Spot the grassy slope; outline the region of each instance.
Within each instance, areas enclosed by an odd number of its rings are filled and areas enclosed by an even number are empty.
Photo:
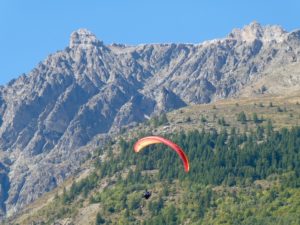
[[[205,129],[220,129],[235,127],[240,130],[249,130],[256,127],[252,119],[253,113],[257,113],[258,117],[264,119],[261,125],[266,124],[267,119],[271,119],[276,129],[284,127],[291,127],[298,124],[300,120],[300,107],[297,103],[300,99],[298,96],[280,98],[270,97],[255,99],[224,100],[213,104],[192,106],[171,112],[168,115],[169,124],[159,126],[155,128],[149,125],[141,124],[137,127],[124,132],[122,135],[124,139],[129,138],[142,132],[146,133],[157,134],[169,133],[182,130]],[[253,224],[259,224],[266,223],[271,214],[277,214],[282,215],[282,221],[288,221],[290,217],[293,217],[293,213],[299,213],[299,204],[300,190],[288,188],[282,191],[280,185],[270,179],[265,181],[260,181],[265,185],[259,185],[260,189],[255,185],[243,188],[236,189],[221,187],[212,187],[215,194],[215,201],[218,206],[212,206],[210,212],[206,213],[203,219],[207,224],[241,224],[240,218],[244,218],[245,214],[250,218],[253,218]],[[55,195],[61,195],[63,191],[63,187],[69,188],[74,180],[78,181],[84,177],[93,170],[91,161],[86,162],[85,167],[86,174],[71,178],[53,191],[47,194],[25,209],[22,215],[15,218],[13,223],[26,224],[30,224],[34,221],[40,221],[51,218],[49,224],[55,220],[63,224],[71,221],[75,224],[95,224],[96,213],[99,212],[108,220],[125,224],[125,217],[128,217],[128,210],[122,210],[118,213],[107,212],[107,208],[103,210],[103,204],[98,202],[93,204],[90,201],[90,196],[99,196],[107,202],[121,198],[120,193],[124,191],[128,191],[128,202],[133,201],[140,196],[141,191],[145,188],[144,186],[132,188],[132,186],[125,187],[120,184],[115,184],[116,177],[111,177],[101,180],[96,188],[85,197],[81,196],[75,201],[66,207],[61,204],[60,201],[55,200]],[[174,183],[153,183],[150,188],[155,192],[151,201],[156,202],[162,195],[165,207],[164,210],[172,210],[172,206],[181,201],[190,197],[186,195],[190,192],[185,185],[174,181]],[[141,221],[150,217],[149,206],[149,202],[144,202],[144,208],[133,210],[131,215]],[[243,111],[245,112],[249,121],[245,125],[237,121],[237,114]],[[274,199],[268,200],[268,196],[272,194],[273,189],[278,190],[279,197]],[[226,122],[226,127],[217,123],[220,118],[224,118]],[[197,208],[197,203],[187,203],[186,207],[192,208]],[[249,192],[253,192],[256,197],[249,198]],[[124,171],[119,175],[125,177],[128,171]],[[169,193],[167,196],[164,192],[167,185]],[[114,151],[118,152],[118,147],[116,144]],[[205,117],[206,121],[201,121],[201,117]],[[158,171],[151,171],[154,175]],[[283,207],[277,206],[284,203]],[[198,187],[201,190],[206,187]],[[269,106],[272,101],[272,107]],[[185,224],[189,224],[188,220]]]

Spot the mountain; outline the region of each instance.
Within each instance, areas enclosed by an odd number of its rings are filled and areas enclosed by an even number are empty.
[[[300,108],[298,96],[247,98],[222,100],[209,104],[195,105],[186,107],[167,113],[164,121],[157,123],[155,117],[114,137],[107,145],[95,151],[93,157],[81,165],[81,171],[70,177],[56,188],[27,206],[7,222],[7,224],[55,224],[59,225],[114,224],[253,224],[299,224],[300,200],[300,180],[299,147],[300,136],[299,119]],[[183,148],[189,159],[190,169],[189,173],[185,173],[183,164],[178,155],[163,145],[154,145],[134,154],[133,145],[138,138],[148,134],[162,135],[171,139]],[[152,192],[150,199],[146,200],[141,197],[146,189]],[[239,119],[241,114],[245,115],[245,120]]]
[[[297,90],[299,83],[300,30],[288,32],[277,26],[262,26],[256,21],[240,29],[234,29],[226,38],[204,42],[199,44],[147,44],[132,46],[118,44],[106,45],[87,29],[80,29],[72,33],[68,47],[49,56],[28,74],[24,74],[0,88],[0,181],[0,216],[11,216],[29,203],[51,190],[79,169],[81,164],[93,149],[106,143],[109,137],[118,133],[122,127],[131,127],[149,118],[187,105],[213,102],[219,99],[233,97],[272,94],[285,94],[275,90]],[[289,74],[279,72],[287,70]]]

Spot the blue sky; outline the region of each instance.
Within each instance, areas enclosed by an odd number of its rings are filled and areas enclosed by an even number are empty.
[[[40,0],[0,0],[0,84],[4,84],[23,73],[27,73],[32,69],[49,54],[65,48],[68,44],[70,33],[79,28],[87,28],[106,44],[115,43],[133,44],[146,43],[168,43],[173,42],[180,43],[198,43],[205,40],[224,37],[234,28],[240,28],[255,20],[264,25],[269,24],[279,24],[288,31],[300,28],[300,0],[250,0],[150,0]]]

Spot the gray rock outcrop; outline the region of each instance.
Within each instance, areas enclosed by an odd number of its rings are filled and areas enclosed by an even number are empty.
[[[81,29],[72,33],[69,46],[65,49],[49,56],[27,75],[23,75],[0,88],[0,216],[11,215],[46,192],[48,192],[77,170],[91,148],[83,148],[99,135],[118,132],[121,127],[141,122],[152,115],[172,110],[190,104],[198,104],[211,102],[220,99],[239,95],[245,87],[267,75],[263,72],[284,66],[299,63],[300,49],[300,38],[299,31],[287,32],[278,26],[262,26],[255,22],[241,29],[235,29],[226,38],[204,42],[199,44],[147,44],[135,46],[117,45],[119,44],[105,45],[89,31]],[[92,146],[101,145],[103,141],[98,141]]]

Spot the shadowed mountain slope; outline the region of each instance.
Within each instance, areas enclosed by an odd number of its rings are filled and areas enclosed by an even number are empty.
[[[287,32],[278,26],[262,26],[255,21],[241,29],[235,29],[226,38],[204,42],[199,44],[148,44],[133,46],[115,44],[106,45],[98,39],[88,30],[80,29],[72,33],[68,47],[49,56],[27,75],[23,75],[0,88],[0,166],[0,177],[1,181],[0,192],[0,215],[11,215],[46,192],[52,189],[73,173],[79,166],[91,149],[103,144],[109,135],[115,134],[124,126],[132,126],[152,116],[188,105],[206,103],[233,96],[272,93],[279,94],[276,87],[297,88],[299,84],[298,73],[286,74],[282,71],[286,68],[299,68],[300,38],[299,31]],[[271,82],[261,82],[267,79],[273,82],[271,87],[267,86]]]

